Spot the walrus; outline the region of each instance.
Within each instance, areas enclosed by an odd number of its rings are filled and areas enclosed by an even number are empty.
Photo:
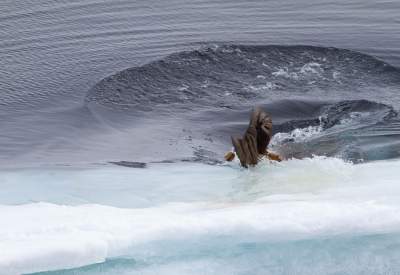
[[[267,151],[267,148],[272,136],[272,120],[268,114],[259,107],[256,107],[251,114],[249,125],[242,139],[240,138],[231,137],[232,143],[234,148],[234,152],[228,152],[225,156],[225,160],[232,161],[235,157],[235,152],[239,159],[241,166],[248,168],[248,166],[255,166],[260,160],[264,156],[272,160],[281,161],[281,157],[278,155]]]

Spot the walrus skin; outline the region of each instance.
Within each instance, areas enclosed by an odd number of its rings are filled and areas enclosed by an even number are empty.
[[[238,138],[231,137],[233,146],[242,166],[246,168],[256,165],[260,159],[259,155],[268,155],[267,147],[271,139],[272,133],[272,121],[269,115],[260,108],[258,107],[253,110],[251,117],[249,125],[242,139]]]

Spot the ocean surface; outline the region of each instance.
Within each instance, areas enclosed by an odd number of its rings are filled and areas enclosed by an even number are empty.
[[[50,0],[1,0],[0,5],[0,274],[217,274],[400,274],[400,44],[400,2],[392,0],[224,1],[190,0],[153,1]],[[270,148],[286,158],[280,163],[264,161],[252,169],[241,169],[237,161],[225,163],[222,155],[231,148],[230,136],[244,134],[252,107],[261,106],[271,114],[275,126]]]

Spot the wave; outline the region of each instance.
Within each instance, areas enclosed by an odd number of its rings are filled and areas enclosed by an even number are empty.
[[[274,122],[274,131],[282,142],[274,148],[287,157],[309,157],[315,155],[335,156],[356,162],[400,157],[400,149],[397,113],[393,106],[397,106],[397,102],[393,100],[400,83],[400,69],[368,55],[349,50],[328,47],[294,46],[215,45],[197,50],[176,53],[145,65],[128,69],[102,80],[89,91],[85,101],[89,109],[101,120],[113,125],[116,111],[119,117],[131,115],[134,124],[144,118],[151,123],[155,122],[161,135],[151,131],[150,135],[172,140],[184,149],[185,154],[164,156],[164,160],[185,160],[218,163],[225,150],[229,149],[229,135],[241,135],[246,126],[249,112],[254,105],[260,105],[271,114]],[[321,127],[320,135],[294,142],[290,139],[281,139],[282,135],[294,131],[303,131],[309,127]],[[176,129],[171,137],[165,134],[169,131],[161,125]],[[158,151],[166,145],[154,145]]]
[[[399,123],[398,113],[391,107],[386,105],[364,100],[355,100],[351,101],[341,101],[337,103],[321,105],[320,111],[315,114],[313,119],[293,120],[276,125],[276,129],[277,133],[272,140],[272,147],[279,151],[288,157],[296,157],[300,158],[307,157],[314,155],[323,155],[340,157],[355,162],[394,158],[399,157],[398,150],[400,147],[398,140],[400,132],[396,130]]]
[[[372,87],[387,87],[400,84],[400,70],[371,56],[353,51],[343,49],[305,46],[256,46],[234,45],[215,45],[197,50],[177,53],[145,65],[128,69],[106,78],[93,87],[88,93],[86,99],[87,104],[98,104],[112,108],[130,108],[143,111],[157,111],[166,105],[170,108],[192,108],[197,106],[234,108],[245,103],[254,103],[266,99],[275,99],[283,96],[296,95],[323,89],[325,95],[343,90],[349,93],[358,93],[365,94]]]
[[[395,158],[399,158],[400,146],[399,137],[400,133],[398,113],[390,106],[365,100],[347,100],[335,102],[329,102],[298,100],[283,100],[260,105],[271,114],[274,123],[271,149],[286,158],[302,158],[317,155],[341,158],[353,162],[359,162]],[[242,135],[247,126],[251,108],[247,107],[242,110],[224,110],[197,112],[193,115],[186,113],[186,119],[176,122],[184,129],[180,138],[193,148],[193,157],[183,158],[187,160],[209,163],[219,163],[225,151],[230,149],[230,135]],[[175,125],[173,121],[168,125]],[[174,160],[184,159],[179,157]],[[158,128],[163,134],[162,128]]]

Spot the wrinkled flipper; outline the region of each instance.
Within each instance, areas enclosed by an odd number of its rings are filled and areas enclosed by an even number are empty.
[[[248,167],[247,164],[247,157],[245,152],[243,149],[241,140],[238,138],[231,137],[232,143],[237,156],[239,159],[242,166],[246,168]]]

